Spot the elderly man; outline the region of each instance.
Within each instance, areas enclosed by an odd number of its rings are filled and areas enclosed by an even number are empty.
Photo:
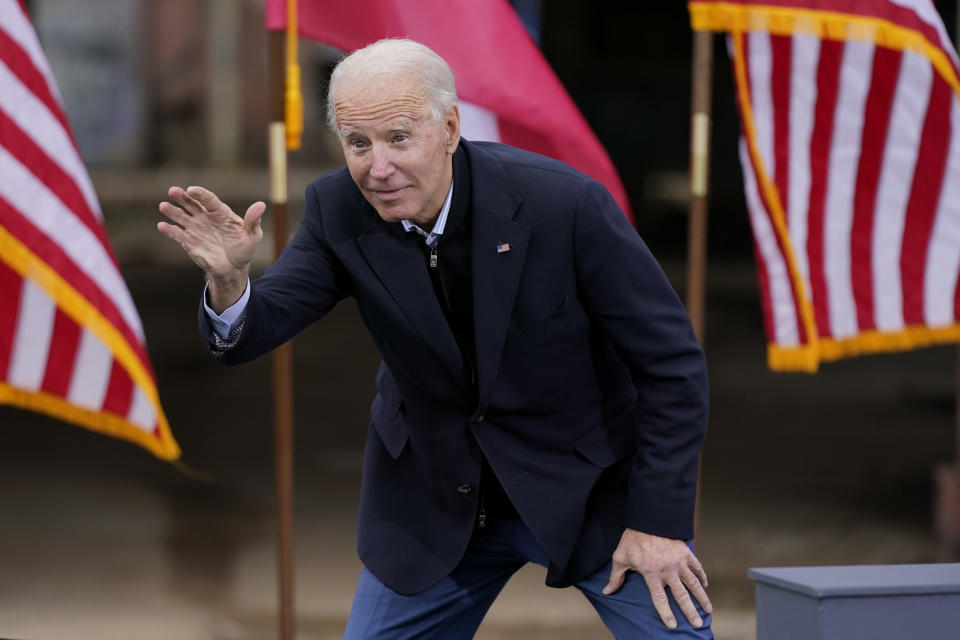
[[[430,49],[409,40],[383,40],[349,55],[336,66],[329,87],[329,123],[340,140],[347,165],[308,186],[302,227],[278,261],[259,280],[248,280],[249,267],[260,238],[264,203],[253,203],[241,220],[209,190],[173,187],[159,210],[174,223],[159,222],[159,231],[179,243],[208,276],[200,329],[216,357],[228,365],[258,357],[326,314],[341,298],[352,295],[382,357],[365,450],[357,547],[363,566],[345,638],[470,638],[508,578],[528,561],[547,567],[547,585],[579,587],[617,638],[710,637],[706,574],[690,548],[697,459],[708,417],[705,363],[682,306],[653,257],[602,185],[562,163],[506,146],[461,140],[454,82],[449,66]]]

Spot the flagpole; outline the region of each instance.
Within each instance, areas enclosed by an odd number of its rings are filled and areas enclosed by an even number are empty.
[[[709,182],[709,153],[713,51],[713,33],[709,31],[695,31],[694,35],[692,73],[692,101],[690,156],[690,191],[687,264],[686,305],[696,335],[702,346],[705,342],[705,291],[707,247],[708,190]]]
[[[280,640],[294,640],[295,624],[293,560],[294,548],[294,487],[292,368],[292,342],[288,341],[273,351],[273,367],[276,517],[279,600],[278,627]],[[277,257],[286,245],[287,227],[287,156],[286,127],[284,122],[285,102],[286,50],[285,33],[272,30],[269,34],[270,90],[270,107],[271,121],[268,129],[270,172],[270,196],[274,230],[274,252]]]
[[[710,30],[693,32],[692,88],[690,154],[690,193],[688,231],[686,296],[686,306],[695,334],[701,345],[705,347],[705,291],[706,285],[709,158],[713,53],[713,34]],[[695,537],[699,529],[699,523],[702,465],[702,452],[698,461],[698,468],[694,524]]]

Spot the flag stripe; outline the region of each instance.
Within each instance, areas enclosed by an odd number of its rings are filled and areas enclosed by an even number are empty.
[[[768,176],[775,176],[777,168],[775,162],[774,145],[773,106],[771,84],[771,77],[773,69],[770,35],[762,32],[750,32],[744,46],[744,53],[748,68],[748,84],[756,135],[757,146],[765,169]]]
[[[786,84],[789,80],[789,59],[782,59],[783,54],[789,55],[789,47],[775,46],[769,34],[754,32],[743,43],[743,56],[750,63],[747,84],[750,97],[757,144],[764,167],[766,175],[774,179],[774,188],[779,195],[787,193],[773,176],[785,175],[788,169],[785,162],[786,150],[778,151],[778,144],[785,145],[786,127],[776,127],[775,122],[778,109],[776,93],[785,94]],[[772,308],[775,319],[791,307],[796,315],[795,321],[785,328],[786,336],[796,334],[798,343],[804,341],[804,328],[799,305],[795,299],[789,306],[774,298]],[[767,265],[767,277],[777,295],[782,295],[786,290],[795,294],[790,273],[784,265]],[[785,260],[786,251],[782,244],[783,240],[770,225],[771,238],[776,241],[778,254],[781,262]],[[763,210],[769,221],[771,214],[771,205],[758,188],[758,196],[765,200]],[[786,110],[786,106],[781,102],[778,108]],[[776,280],[786,278],[781,283]],[[782,58],[777,61],[778,54]]]
[[[74,265],[73,261],[63,250],[63,246],[55,242],[35,227],[8,203],[0,193],[0,228],[5,228],[11,232],[29,249],[38,256],[43,256],[47,264],[56,267],[57,272],[81,295],[98,309],[111,324],[118,330],[143,363],[149,369],[149,359],[142,343],[126,324],[119,310],[89,276]],[[0,252],[0,263],[8,258]],[[0,157],[4,150],[0,149]]]
[[[790,112],[788,160],[790,164],[789,169],[787,200],[788,224],[793,245],[798,248],[797,255],[798,268],[804,281],[810,282],[810,265],[805,247],[807,247],[809,202],[811,191],[810,145],[814,127],[817,92],[816,78],[820,51],[820,42],[817,38],[804,34],[797,34],[792,38],[791,69],[790,75],[791,81],[789,98]]]
[[[864,118],[864,131],[869,133],[863,136],[856,178],[850,253],[852,261],[851,274],[859,330],[875,328],[873,289],[874,285],[872,266],[874,219],[877,201],[877,183],[884,154],[902,53],[879,47],[874,56]]]
[[[157,422],[152,405],[149,400],[140,388],[135,386],[132,391],[131,404],[130,408],[127,414],[127,419],[135,426],[147,432],[152,432],[156,429]]]
[[[0,2],[0,30],[6,33],[15,44],[25,52],[37,72],[43,77],[49,93],[56,98],[55,103],[60,104],[60,100],[50,67],[42,50],[39,41],[24,7],[17,2]]]
[[[12,354],[14,336],[16,328],[21,296],[22,278],[0,260],[0,309],[0,380],[6,379]]]
[[[143,335],[140,320],[125,284],[116,268],[112,257],[96,237],[52,192],[5,149],[0,146],[0,175],[4,175],[6,179],[0,182],[0,198],[5,199],[13,209],[62,249],[73,264],[89,278],[117,308],[123,318],[123,322],[140,341]]]
[[[111,250],[105,230],[96,213],[89,208],[85,199],[70,176],[39,147],[34,143],[33,139],[10,119],[4,111],[0,110],[0,147],[6,148],[36,179],[41,181],[50,188],[51,193],[88,228],[103,246],[116,267],[116,260]]]
[[[960,104],[955,100],[951,100],[950,117],[950,130],[947,167],[935,217],[924,282],[924,306],[926,323],[934,327],[944,326],[955,322],[960,316],[960,300],[957,296],[958,279],[960,279]]]
[[[25,12],[0,1],[0,60],[23,85],[25,89],[44,105],[48,113],[61,124],[62,136],[70,143],[64,147],[66,155],[58,159],[67,165],[65,169],[83,195],[89,209],[98,220],[102,219],[102,214],[91,182],[82,162],[48,63],[43,53],[36,35]],[[69,171],[71,167],[79,167],[79,171]],[[61,142],[59,135],[56,140]]]
[[[895,331],[904,328],[900,265],[906,211],[920,144],[920,137],[929,98],[933,70],[925,59],[911,52],[904,52],[890,124],[890,131],[884,155],[883,167],[879,180],[876,219],[872,241],[875,247],[872,259],[873,276],[878,284],[875,293],[876,327],[883,331]]]
[[[102,409],[112,363],[112,357],[108,348],[92,333],[88,330],[84,329],[82,333],[70,384],[66,397],[71,404],[97,411]]]
[[[41,387],[44,391],[58,395],[66,395],[72,373],[80,336],[80,327],[61,310],[57,309],[54,322],[53,334],[44,379]]]
[[[919,148],[917,163],[906,213],[899,268],[902,283],[904,322],[908,325],[924,324],[924,274],[938,196],[941,192],[942,182],[946,170],[949,136],[942,135],[950,123],[951,92],[948,85],[938,76],[933,81]]]
[[[26,279],[21,290],[20,308],[14,340],[14,347],[7,377],[12,384],[29,391],[36,391],[41,387],[52,337],[56,308],[52,300],[45,292],[30,281]]]
[[[826,193],[829,179],[829,158],[831,151],[830,143],[834,134],[834,117],[839,91],[840,65],[844,48],[842,43],[827,41],[821,44],[817,73],[817,83],[818,89],[810,154],[811,187],[810,191],[807,254],[809,259],[811,296],[814,308],[816,324],[821,337],[829,336],[832,331],[827,307],[828,293],[824,266]]]
[[[793,50],[792,38],[780,36],[770,36],[772,61],[771,76],[771,105],[773,116],[772,126],[774,137],[774,167],[770,175],[774,176],[774,182],[780,203],[789,204],[789,178],[791,170],[790,159],[790,89],[792,80]],[[802,317],[801,304],[797,303],[795,309],[797,316],[796,321],[800,343],[807,343],[806,328]],[[785,212],[789,241],[793,243],[793,236],[790,232],[790,213],[788,208]],[[791,285],[796,301],[797,290]],[[786,255],[781,246],[781,254]]]
[[[745,194],[759,252],[766,271],[771,322],[774,328],[774,339],[777,344],[793,346],[799,345],[799,333],[793,292],[790,286],[790,277],[767,212],[752,171],[745,171]],[[746,142],[741,139],[740,148],[740,158],[744,167],[749,167],[751,162]]]
[[[773,118],[772,124],[774,137],[774,161],[771,169],[775,184],[783,202],[788,203],[790,166],[789,160],[790,152],[789,142],[790,138],[790,90],[792,78],[792,38],[781,36],[771,36],[770,40],[772,61],[771,80],[771,102]]]
[[[0,58],[0,109],[24,131],[30,131],[37,145],[50,157],[54,159],[77,186],[83,195],[90,210],[99,213],[99,206],[91,183],[71,137],[61,123],[51,112],[44,103],[33,94],[10,70],[4,61]]]
[[[824,257],[831,331],[834,338],[844,338],[857,333],[857,321],[851,281],[851,259],[850,250],[854,188],[863,126],[864,110],[868,86],[866,82],[875,47],[871,42],[851,41],[846,44],[840,70],[840,83],[835,116],[835,125],[829,160],[831,170],[827,189],[824,219]]]
[[[130,377],[123,369],[116,360],[113,361],[103,405],[103,410],[122,416],[127,416],[132,404],[133,383]]]
[[[40,101],[46,106],[49,111],[60,123],[64,130],[69,131],[69,125],[58,98],[52,91],[48,82],[48,78],[36,67],[26,50],[22,48],[12,39],[2,23],[0,23],[0,58],[6,65],[11,73]]]
[[[758,289],[760,294],[761,310],[765,334],[771,337],[775,335],[775,328],[773,318],[773,311],[771,306],[770,285],[770,280],[767,273],[766,264],[755,235],[752,240],[754,260],[757,270]],[[748,208],[750,204],[748,201]]]
[[[761,238],[754,232],[752,242],[755,263],[757,267],[758,287],[760,296],[763,321],[767,334],[772,342],[777,331],[776,323],[774,317],[773,299],[770,276],[768,272],[765,251],[769,251],[769,238],[763,238],[761,247]],[[726,41],[729,55],[734,64],[733,74],[737,75],[736,51],[737,49],[736,38],[742,54],[749,48],[749,41],[740,34],[732,34]],[[755,180],[745,175],[744,180],[747,209],[752,225],[753,217],[762,203],[754,181],[753,185],[755,190],[750,193],[747,180]],[[741,153],[741,162],[744,173],[748,170],[743,164],[744,158]],[[742,95],[737,102],[742,114]],[[764,210],[758,214],[766,216],[768,212]],[[747,73],[747,83],[749,87],[749,73]]]

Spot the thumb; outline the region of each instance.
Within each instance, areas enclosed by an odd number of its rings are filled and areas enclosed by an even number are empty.
[[[606,586],[602,590],[603,595],[609,595],[614,593],[620,589],[623,584],[627,568],[614,566],[611,570],[610,578]]]
[[[249,233],[255,233],[259,228],[261,219],[266,209],[265,202],[259,201],[252,204],[247,210],[244,217],[244,226]]]

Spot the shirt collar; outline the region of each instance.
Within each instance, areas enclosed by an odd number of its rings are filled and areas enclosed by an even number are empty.
[[[414,231],[418,233],[425,239],[425,243],[430,247],[435,247],[444,231],[451,207],[453,190],[453,180],[452,180],[444,202],[437,219],[430,233],[428,233],[416,224],[406,219],[401,220],[404,230],[408,232]]]

